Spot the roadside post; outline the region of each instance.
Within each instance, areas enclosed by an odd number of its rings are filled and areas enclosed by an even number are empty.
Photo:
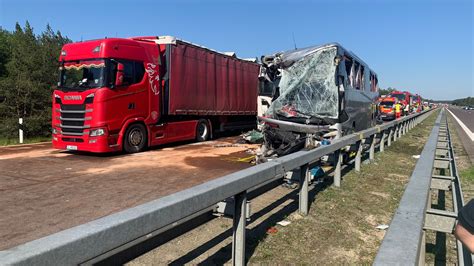
[[[22,144],[23,144],[23,118],[19,118],[19,143]]]

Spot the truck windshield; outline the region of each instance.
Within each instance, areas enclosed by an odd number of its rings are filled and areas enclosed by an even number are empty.
[[[387,108],[391,108],[394,104],[394,102],[390,101],[383,101],[385,102],[381,102],[380,105]]]
[[[85,90],[90,88],[94,88],[103,87],[105,84],[105,60],[80,60],[78,61],[72,61],[64,62],[60,69],[60,80],[58,86],[61,90],[66,91],[74,91]]]
[[[405,99],[405,95],[403,94],[392,94],[391,96],[396,98],[400,101],[404,101]]]

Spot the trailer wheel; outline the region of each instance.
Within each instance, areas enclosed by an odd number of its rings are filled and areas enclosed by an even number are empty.
[[[196,129],[196,140],[199,142],[205,141],[209,139],[210,135],[210,128],[208,123],[209,122],[203,119],[200,119],[198,122]]]
[[[125,152],[130,153],[134,153],[143,151],[147,145],[147,134],[145,126],[141,124],[132,124],[126,131],[123,145]]]

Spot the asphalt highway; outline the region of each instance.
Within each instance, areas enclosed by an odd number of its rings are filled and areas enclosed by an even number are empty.
[[[474,164],[474,110],[465,110],[459,107],[451,106],[447,109],[450,111],[450,115],[455,119],[457,124],[456,129],[466,151],[472,163]]]

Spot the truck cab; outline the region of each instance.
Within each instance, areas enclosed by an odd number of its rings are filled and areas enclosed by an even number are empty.
[[[134,123],[143,125],[158,120],[158,102],[153,90],[146,89],[150,85],[145,73],[152,71],[159,73],[159,67],[158,63],[159,55],[158,49],[147,49],[147,44],[139,44],[133,40],[112,38],[107,39],[68,44],[63,47],[60,57],[60,76],[57,89],[53,95],[52,125],[53,131],[53,147],[60,149],[75,150],[85,150],[95,152],[108,152],[122,150],[123,139],[128,125]],[[145,146],[147,137],[141,132],[132,133],[126,143],[132,146]]]

